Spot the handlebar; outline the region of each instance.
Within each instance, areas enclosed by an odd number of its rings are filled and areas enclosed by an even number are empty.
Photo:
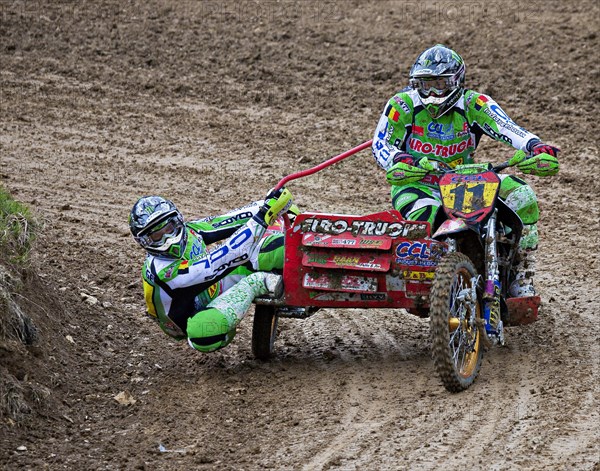
[[[492,167],[495,172],[499,172],[509,167],[515,166],[520,163],[528,157],[528,155],[525,151],[521,150],[517,150],[512,158],[502,163]]]
[[[508,160],[499,164],[491,166],[491,169],[496,172],[499,172],[507,168],[514,166],[518,164],[524,160],[529,157],[525,151],[521,150],[517,150],[513,156]],[[429,173],[440,175],[445,173],[454,171],[456,169],[450,167],[443,162],[437,161],[431,161],[427,160],[428,164],[434,167]]]
[[[311,175],[339,162],[340,161],[361,151],[369,147],[371,147],[373,140],[371,139],[353,148],[327,160],[311,168],[293,173],[282,178],[272,190],[279,190],[290,181],[306,176]],[[499,172],[509,167],[516,165],[524,160],[528,157],[527,153],[521,150],[517,150],[513,156],[508,160],[492,167],[495,172]],[[445,170],[436,165],[435,173],[441,174],[449,170]],[[438,162],[433,161],[437,164]]]
[[[494,172],[498,173],[503,170],[512,166],[512,165],[509,164],[509,161],[506,161],[502,163],[492,167],[492,168],[494,171]]]

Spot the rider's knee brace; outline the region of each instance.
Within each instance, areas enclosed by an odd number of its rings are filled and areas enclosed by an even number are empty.
[[[500,195],[507,205],[510,208],[518,214],[524,224],[533,224],[537,222],[539,218],[539,208],[536,195],[532,188],[522,180],[508,174],[502,181]]]

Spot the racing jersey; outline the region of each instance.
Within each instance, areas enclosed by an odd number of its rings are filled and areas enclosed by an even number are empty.
[[[247,206],[237,209],[220,216],[206,218],[185,223],[187,234],[187,241],[184,255],[178,259],[160,257],[148,254],[142,268],[144,293],[148,315],[155,319],[165,333],[178,339],[185,338],[187,319],[208,304],[226,289],[223,284],[223,280],[228,274],[241,265],[247,264],[251,266],[257,261],[254,252],[258,252],[258,243],[266,228],[253,218],[263,202],[255,202]],[[207,245],[222,241],[220,245],[208,250]]]
[[[373,138],[372,151],[377,162],[386,172],[393,164],[393,157],[399,152],[405,152],[417,159],[424,157],[444,162],[451,167],[465,163],[473,163],[473,154],[483,134],[496,140],[512,146],[516,149],[529,150],[532,144],[539,141],[538,137],[516,124],[493,99],[486,95],[466,89],[462,97],[448,112],[434,120],[423,106],[418,91],[408,88],[398,93],[389,100],[379,121]]]

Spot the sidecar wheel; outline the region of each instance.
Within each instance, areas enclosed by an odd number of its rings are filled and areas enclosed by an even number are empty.
[[[256,305],[255,309],[252,334],[252,351],[255,357],[260,360],[268,360],[273,355],[274,349],[274,344],[277,333],[278,317],[275,312],[275,307],[266,305]]]
[[[472,280],[477,274],[472,262],[467,256],[461,253],[453,252],[445,256],[437,267],[430,295],[430,321],[432,352],[435,368],[447,390],[454,392],[459,392],[470,387],[478,375],[481,365],[483,353],[483,345],[478,326],[482,321],[482,312],[481,297],[478,293],[475,305],[475,322],[469,322],[469,314],[464,315],[467,303],[458,299],[459,291],[472,287]]]

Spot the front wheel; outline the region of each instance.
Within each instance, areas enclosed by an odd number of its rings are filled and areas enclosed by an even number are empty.
[[[452,392],[458,392],[466,389],[475,381],[481,366],[483,351],[481,334],[478,328],[482,321],[482,311],[480,295],[477,289],[477,272],[469,258],[461,253],[453,252],[446,255],[437,267],[430,294],[430,324],[433,360],[436,369],[446,389]]]
[[[275,312],[275,307],[266,305],[256,305],[255,309],[252,334],[252,350],[255,357],[260,360],[267,360],[273,355],[274,349],[274,344],[277,332],[278,317]]]

